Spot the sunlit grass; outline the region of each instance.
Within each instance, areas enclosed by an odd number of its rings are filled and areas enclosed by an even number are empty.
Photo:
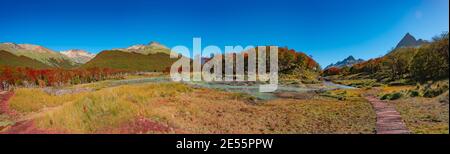
[[[396,106],[397,110],[401,113],[402,117],[405,122],[407,126],[413,133],[424,134],[449,134],[449,106],[448,102],[446,103],[439,102],[438,98],[421,98],[415,97],[417,98],[410,98],[393,101],[391,103]]]
[[[140,115],[144,115],[145,111],[145,104],[154,102],[152,98],[159,97],[173,97],[176,91],[184,92],[189,90],[189,87],[179,84],[147,84],[149,85],[129,86],[123,86],[112,88],[107,88],[91,93],[85,94],[80,98],[75,99],[73,103],[54,112],[51,112],[38,120],[38,125],[50,129],[58,128],[64,132],[83,133],[93,133],[100,132],[106,129],[118,127],[122,124],[135,118]]]
[[[406,91],[410,90],[415,89],[415,86],[411,86],[407,85],[408,86],[384,86],[380,87],[381,92],[384,93],[392,93]]]
[[[15,96],[10,99],[10,104],[11,109],[18,111],[19,113],[23,113],[36,112],[44,108],[54,107],[59,106],[65,103],[76,100],[83,97],[86,93],[87,92],[76,94],[56,96],[53,96],[44,92],[42,89],[36,88],[20,88],[15,90]]]
[[[339,89],[335,90],[327,91],[319,95],[327,97],[335,98],[339,100],[357,101],[361,101],[364,100],[363,95],[367,93],[368,91],[369,90],[361,89]]]
[[[383,85],[379,83],[374,79],[354,79],[350,80],[339,80],[333,81],[339,84],[341,84],[345,85],[359,88],[376,87],[382,86]]]
[[[8,115],[4,114],[0,114],[0,130],[5,127],[8,126],[13,125],[14,123],[13,121]]]
[[[195,88],[179,83],[149,83],[140,85],[128,85],[105,88],[92,92],[58,96],[51,96],[38,89],[21,89],[17,90],[11,106],[24,114],[40,110],[47,107],[61,106],[46,113],[35,119],[37,127],[69,133],[90,133],[121,132],[122,126],[133,121],[139,116],[186,133],[373,133],[375,125],[375,115],[369,103],[363,99],[341,100],[320,97],[308,100],[280,99],[254,104],[247,95],[201,88]],[[347,95],[358,96],[357,91],[348,91]]]

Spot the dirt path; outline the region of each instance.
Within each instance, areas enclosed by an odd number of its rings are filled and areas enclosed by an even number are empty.
[[[15,93],[6,91],[1,91],[0,94],[0,112],[1,114],[5,114],[9,116],[13,116],[11,117],[17,116],[17,113],[9,109],[9,105],[8,100],[15,95],[13,94]]]
[[[9,126],[3,129],[0,129],[0,134],[41,134],[56,133],[54,132],[39,129],[35,126],[34,121],[34,120],[21,117],[13,110],[9,108],[9,99],[14,96],[14,92],[11,92],[4,91],[0,92],[0,113],[5,114],[16,120],[15,124],[11,126]]]
[[[376,133],[379,134],[409,134],[410,132],[403,121],[402,120],[400,113],[396,111],[395,107],[389,104],[384,101],[379,100],[378,98],[372,95],[371,96],[367,96],[365,97],[372,105],[375,110],[377,119],[376,120]]]

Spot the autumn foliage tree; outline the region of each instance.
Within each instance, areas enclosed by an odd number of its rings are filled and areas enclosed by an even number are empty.
[[[320,65],[309,56],[308,57],[305,53],[294,51],[296,50],[286,48],[279,48],[278,56],[279,60],[279,69],[280,73],[290,74],[291,73],[302,73],[302,72],[307,70],[314,71],[320,71]]]
[[[380,81],[393,81],[401,79],[408,79],[414,81],[422,82],[430,80],[434,80],[445,79],[449,77],[449,37],[448,32],[446,32],[432,39],[434,41],[415,48],[398,48],[391,51],[385,56],[373,59],[353,65],[350,69],[350,74],[368,74],[372,78],[374,78]]]
[[[37,86],[41,87],[48,86],[59,86],[76,84],[87,83],[109,79],[118,78],[122,77],[123,71],[115,70],[107,68],[99,69],[101,68],[81,69],[70,70],[62,69],[39,69],[23,68],[19,67],[15,68],[11,67],[0,67],[0,89],[8,89],[12,87],[19,86],[32,87]]]
[[[336,67],[332,67],[330,68],[329,68],[323,71],[323,75],[325,76],[338,75],[342,73],[341,69]]]
[[[410,69],[411,71],[411,75],[415,80],[419,81],[434,80],[444,78],[449,78],[449,37],[448,33],[445,33],[440,36],[434,38],[432,43],[423,47],[419,48],[411,63]]]
[[[390,78],[393,80],[405,78],[410,74],[410,68],[411,62],[413,58],[416,53],[417,49],[413,48],[399,48],[392,52],[387,55],[385,61],[385,65],[384,65],[389,71]]]

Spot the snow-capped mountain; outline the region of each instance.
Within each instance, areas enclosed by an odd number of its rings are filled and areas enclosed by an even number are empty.
[[[61,51],[60,53],[70,58],[75,62],[78,63],[83,64],[87,62],[96,56],[94,55],[96,54],[92,54],[86,51],[82,50],[75,49],[73,50]]]

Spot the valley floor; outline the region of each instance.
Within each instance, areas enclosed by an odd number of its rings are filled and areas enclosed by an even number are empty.
[[[341,90],[333,90],[322,93],[281,93],[277,99],[255,101],[253,97],[246,94],[203,88],[181,83],[161,82],[130,84],[111,84],[107,81],[98,83],[75,86],[70,88],[87,88],[92,90],[83,90],[68,94],[57,95],[51,94],[40,88],[19,88],[14,91],[14,96],[1,104],[7,104],[9,112],[2,111],[0,118],[0,133],[103,133],[126,133],[189,133],[201,134],[218,133],[238,133],[275,134],[279,133],[296,134],[327,134],[331,133],[344,134],[367,134],[376,133],[376,114],[371,104],[363,96],[368,90],[357,89]],[[404,103],[410,101],[401,99],[393,103],[402,115],[407,126],[414,133],[448,133],[448,102],[446,110],[434,104],[423,107],[419,101],[412,105]]]

